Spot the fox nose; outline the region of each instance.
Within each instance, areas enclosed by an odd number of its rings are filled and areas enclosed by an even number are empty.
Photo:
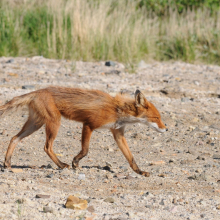
[[[168,128],[166,128],[166,131],[168,131]]]

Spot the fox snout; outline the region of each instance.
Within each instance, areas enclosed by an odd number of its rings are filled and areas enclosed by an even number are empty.
[[[162,133],[166,131],[168,131],[168,129],[163,123],[162,126],[159,127],[157,123],[153,122],[149,122],[150,127],[151,127],[157,131],[158,132]]]

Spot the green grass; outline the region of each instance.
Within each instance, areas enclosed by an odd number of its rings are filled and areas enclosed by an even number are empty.
[[[95,0],[91,1],[85,0],[52,0],[44,1],[40,0],[22,1],[10,1],[2,0],[0,4],[0,56],[25,56],[42,55],[49,58],[79,60],[89,61],[100,60],[116,60],[129,65],[133,65],[141,60],[156,60],[160,61],[175,60],[181,60],[187,62],[202,62],[216,64],[220,64],[220,9],[215,10],[215,14],[210,8],[196,8],[196,10],[181,10],[181,14],[178,10],[171,10],[168,16],[161,16],[145,7],[137,7],[137,1],[119,0],[121,1],[109,0]]]

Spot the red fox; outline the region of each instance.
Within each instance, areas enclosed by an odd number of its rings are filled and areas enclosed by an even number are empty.
[[[166,127],[161,120],[160,114],[154,105],[148,101],[140,91],[136,90],[134,99],[120,94],[113,97],[106,93],[98,90],[87,90],[76,88],[54,87],[47,87],[49,88],[42,89],[26,94],[14,98],[6,104],[0,107],[0,115],[12,109],[27,105],[29,109],[29,117],[20,132],[11,139],[6,155],[4,165],[5,168],[11,168],[11,158],[14,150],[19,141],[35,132],[45,124],[46,134],[46,142],[44,148],[45,151],[57,166],[61,168],[70,168],[70,166],[60,161],[53,151],[53,143],[57,135],[61,122],[61,116],[71,120],[74,120],[83,123],[81,144],[82,144],[82,148],[78,155],[73,158],[72,166],[75,170],[80,160],[87,155],[89,149],[89,145],[92,132],[96,129],[105,128],[109,129],[112,133],[115,141],[129,163],[130,167],[137,173],[147,177],[150,175],[149,172],[144,172],[139,169],[127,144],[124,134],[126,124],[141,123],[150,126],[159,132],[163,132],[167,130]]]

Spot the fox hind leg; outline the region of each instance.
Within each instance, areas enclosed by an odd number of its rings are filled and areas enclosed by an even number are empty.
[[[55,121],[50,121],[47,123],[46,124],[46,143],[44,149],[45,151],[48,155],[58,167],[62,169],[66,168],[70,168],[70,166],[69,165],[64,163],[59,160],[53,151],[53,143],[57,135],[60,125],[60,119]]]
[[[35,119],[30,113],[30,115],[27,121],[24,125],[20,132],[12,138],[8,147],[5,159],[4,166],[6,168],[10,168],[11,166],[11,158],[14,150],[17,144],[24,138],[30,135],[36,131],[40,128],[41,128],[44,123],[43,121],[36,121],[36,117]]]

